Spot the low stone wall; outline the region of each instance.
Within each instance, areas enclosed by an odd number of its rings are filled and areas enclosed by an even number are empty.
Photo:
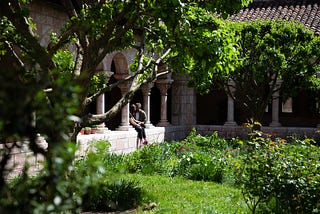
[[[271,136],[276,137],[286,138],[290,136],[294,136],[300,138],[308,137],[311,138],[319,138],[320,136],[320,128],[304,127],[261,127],[262,132]],[[248,135],[248,129],[241,126],[226,126],[206,125],[197,125],[195,127],[198,133],[205,135],[209,135],[216,131],[221,136],[228,139],[235,137],[239,137],[243,139],[245,139]]]
[[[195,128],[199,134],[206,135],[210,135],[214,132],[218,132],[219,136],[227,138],[238,137],[243,138],[247,137],[248,129],[238,126],[233,127],[209,125],[197,125],[193,127],[187,126],[179,126],[157,127],[147,128],[146,133],[149,143],[160,143],[164,141],[182,140],[189,134],[192,128]],[[137,133],[133,128],[128,131],[112,131],[108,130],[103,132],[104,133],[85,135],[79,134],[77,140],[79,147],[77,154],[79,156],[85,156],[91,142],[101,140],[106,140],[110,142],[111,146],[110,151],[119,154],[124,154],[129,153],[137,149]],[[31,166],[30,173],[39,172],[42,168],[41,162],[44,158],[40,155],[34,156],[28,146],[28,141],[19,142],[19,148],[15,148],[12,150],[11,157],[8,167],[13,169],[8,176],[10,178],[20,173],[25,165],[28,164]],[[273,136],[286,138],[288,136],[320,138],[320,128],[283,127],[262,127],[261,130],[265,133],[269,134]],[[37,143],[44,148],[48,147],[45,139],[39,136]],[[9,147],[13,145],[9,143],[5,144],[0,144],[0,150],[3,150],[7,146]]]
[[[35,155],[34,154],[29,148],[29,141],[25,140],[20,142],[13,143],[10,143],[0,144],[0,151],[3,151],[9,148],[13,148],[11,151],[11,157],[6,167],[10,170],[6,176],[9,178],[13,177],[19,174],[26,165],[30,165],[29,172],[31,174],[33,174],[42,170],[42,166],[41,162],[45,159],[44,158],[43,156],[39,154]],[[47,144],[44,139],[43,137],[39,136],[36,142],[39,146],[45,149],[47,148]]]
[[[133,128],[127,131],[112,131],[108,130],[103,133],[97,134],[84,135],[80,134],[78,136],[77,141],[79,145],[79,155],[81,156],[85,155],[87,149],[91,141],[105,140],[110,142],[111,146],[110,151],[119,154],[123,154],[131,152],[137,149],[137,143],[138,139],[137,136],[137,132]],[[169,126],[167,127],[154,127],[145,129],[147,137],[149,143],[160,143],[166,141],[176,140],[180,140],[184,138],[188,133],[189,128],[181,126]]]
[[[119,154],[123,154],[131,152],[137,149],[137,132],[132,128],[127,131],[113,131],[107,130],[102,133],[92,134],[87,135],[79,134],[77,138],[77,142],[79,146],[79,150],[77,152],[76,156],[85,156],[88,148],[92,142],[100,140],[105,140],[110,142],[111,146],[110,151]],[[17,142],[18,147],[14,147],[11,152],[11,158],[8,164],[8,168],[12,169],[7,176],[9,178],[13,177],[19,174],[27,163],[30,167],[31,166],[28,173],[33,174],[42,170],[41,162],[45,158],[41,155],[35,155],[31,152],[29,148],[28,141]],[[188,128],[180,126],[169,126],[167,127],[155,127],[147,128],[146,131],[147,138],[150,143],[160,143],[166,140],[178,140],[182,139],[186,136]],[[47,143],[43,137],[39,136],[37,142],[42,148],[47,148]],[[13,143],[7,143],[5,144],[0,144],[0,150],[2,150],[6,147],[12,147]]]

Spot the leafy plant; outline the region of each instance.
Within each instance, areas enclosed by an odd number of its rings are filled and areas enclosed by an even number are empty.
[[[83,211],[122,211],[134,208],[141,203],[143,192],[137,181],[130,180],[126,179],[127,180],[111,181],[101,180],[89,186],[86,192],[82,197],[82,207]]]
[[[256,145],[254,149],[251,147],[243,157],[243,161],[240,165],[238,173],[238,180],[242,185],[242,189],[243,195],[253,213],[255,213],[259,205],[263,204],[269,204],[273,201],[274,206],[273,210],[278,213],[287,212],[312,213],[319,210],[320,200],[319,194],[316,193],[320,187],[320,175],[319,171],[320,163],[320,152],[319,148],[308,143],[308,140],[295,140],[288,144],[286,140],[278,138],[274,141],[269,138],[258,138],[252,144]]]

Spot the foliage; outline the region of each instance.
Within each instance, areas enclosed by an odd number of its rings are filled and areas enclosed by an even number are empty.
[[[255,121],[260,121],[267,106],[271,101],[273,95],[280,91],[280,95],[284,101],[289,97],[294,97],[300,89],[307,89],[315,91],[319,90],[319,78],[316,77],[316,72],[319,71],[319,51],[320,39],[310,30],[301,24],[281,21],[260,21],[243,23],[235,22],[216,22],[215,26],[222,25],[214,30],[196,28],[195,32],[198,37],[205,38],[198,44],[196,53],[192,52],[197,48],[188,51],[188,60],[198,71],[188,73],[191,78],[190,84],[201,93],[208,92],[214,83],[236,100],[235,101],[240,108],[244,118],[240,119],[245,122],[252,117]],[[187,46],[187,43],[192,39],[188,39],[183,45]],[[281,81],[280,86],[277,80]],[[221,44],[216,46],[217,42]]]
[[[233,182],[232,173],[230,173],[230,166],[227,160],[229,151],[226,141],[221,138],[215,133],[208,137],[204,137],[196,134],[194,129],[184,141],[178,142],[163,143],[159,145],[153,144],[133,152],[127,155],[123,156],[115,162],[112,162],[113,170],[111,171],[118,172],[139,173],[147,175],[162,174],[172,177],[173,176],[180,176],[195,180],[214,181],[219,182],[228,181]],[[106,159],[105,167],[109,167],[109,159]]]
[[[215,14],[209,13],[205,10],[194,7],[190,7],[188,14],[187,12],[188,24],[183,27],[187,28],[181,34],[179,43],[177,43],[177,53],[170,65],[174,67],[183,65],[182,69],[177,69],[177,72],[187,73],[191,79],[188,83],[189,86],[194,88],[202,93],[206,93],[212,87],[212,83],[221,75],[227,75],[231,72],[242,62],[238,60],[240,54],[237,48],[236,38],[234,32],[226,22],[222,21],[215,16]]]
[[[137,181],[131,180],[125,179],[127,180],[123,180],[115,181],[111,182],[107,180],[100,180],[88,187],[86,193],[82,197],[82,211],[89,211],[122,211],[134,208],[141,203],[142,190],[139,186]]]
[[[223,150],[227,148],[229,144],[228,144],[227,140],[226,140],[222,138],[218,135],[218,132],[214,132],[209,136],[205,136],[198,134],[195,128],[194,127],[186,138],[186,142],[192,143],[195,144],[202,149],[206,150],[210,150],[214,149]]]
[[[253,130],[248,139],[244,140],[234,138],[228,141],[221,138],[215,132],[210,136],[201,136],[193,129],[187,138],[180,142],[167,142],[157,145],[149,145],[127,155],[123,155],[119,158],[110,156],[105,159],[104,166],[109,168],[109,172],[134,173],[145,175],[164,175],[170,177],[177,177],[193,180],[215,182],[231,185],[241,190],[245,201],[253,213],[259,212],[290,213],[294,212],[305,213],[316,213],[319,208],[319,197],[317,193],[320,186],[319,180],[320,152],[313,139],[300,139],[292,138],[287,140],[266,135],[259,131]]]
[[[238,181],[242,186],[243,195],[254,214],[258,206],[264,203],[270,205],[274,200],[276,204],[269,208],[269,212],[283,213],[290,212],[309,213],[316,212],[319,208],[320,199],[317,192],[320,187],[319,177],[320,179],[319,168],[320,164],[319,160],[320,148],[308,143],[309,139],[301,140],[295,139],[289,144],[283,139],[276,138],[274,141],[269,138],[256,138],[249,142],[252,145],[243,156],[243,162],[239,162]]]
[[[12,180],[11,180],[5,190],[1,192],[0,200],[0,212],[3,213],[57,213],[67,210],[74,212],[79,212],[79,202],[74,194],[74,188],[79,186],[78,179],[70,180],[64,175],[65,170],[70,168],[68,159],[73,159],[73,155],[76,148],[75,148],[74,144],[68,144],[63,150],[58,153],[63,157],[56,156],[54,160],[55,171],[57,177],[52,178],[47,167],[45,166],[41,173],[35,176],[30,177],[26,172]],[[50,188],[53,184],[55,185],[55,189]],[[50,185],[49,186],[48,183],[54,183]]]
[[[161,173],[163,169],[162,168],[162,157],[163,159],[162,151],[160,147],[156,145],[151,145],[128,155],[125,159],[126,165],[128,172],[140,172],[144,174],[148,174]]]
[[[90,86],[88,93],[91,94],[93,94],[106,87],[106,75],[102,73],[97,74],[93,75],[91,79]]]
[[[113,171],[112,172],[116,171],[115,163],[121,163],[121,157],[110,153],[109,149],[110,147],[110,143],[102,140],[91,143],[86,152],[86,156],[75,161],[73,170],[69,173],[68,178],[75,182],[73,189],[75,195],[76,201],[80,201],[80,206],[83,211],[114,211],[125,210],[133,208],[140,204],[143,191],[137,181],[126,179],[119,179],[115,177],[113,178],[110,176],[111,172],[110,168],[112,167]],[[106,166],[105,163],[109,163]]]
[[[302,24],[287,22],[259,21],[257,22],[241,23],[231,23],[238,37],[237,47],[240,54],[239,58],[243,61],[227,76],[221,78],[223,87],[229,83],[236,91],[232,94],[230,89],[228,92],[235,100],[247,116],[243,120],[251,118],[259,122],[267,106],[272,101],[272,96],[281,91],[280,96],[285,100],[289,97],[295,96],[301,88],[306,89],[319,90],[319,79],[316,78],[316,74],[319,64],[319,40],[312,31],[307,29]],[[281,80],[280,86],[277,80]],[[230,80],[233,82],[231,85]]]
[[[45,161],[45,171],[44,176],[35,178],[43,186],[32,193],[35,198],[41,198],[43,203],[34,203],[34,199],[27,202],[31,212],[38,209],[47,212],[54,212],[56,208],[54,200],[57,196],[62,199],[62,203],[68,203],[73,196],[69,193],[60,192],[72,187],[65,180],[75,155],[65,155],[69,141],[75,143],[78,132],[84,127],[88,127],[108,121],[127,104],[141,85],[154,80],[159,62],[169,62],[169,58],[178,55],[179,49],[184,45],[177,45],[183,36],[183,31],[187,30],[186,34],[191,39],[193,26],[189,27],[190,19],[200,10],[212,17],[209,13],[216,12],[226,15],[239,9],[251,0],[226,1],[190,1],[182,2],[177,0],[155,1],[76,1],[70,0],[60,1],[66,12],[67,18],[65,25],[57,32],[52,32],[50,41],[45,45],[41,42],[37,31],[37,27],[29,12],[30,4],[37,3],[27,0],[5,0],[0,2],[0,103],[2,107],[0,114],[0,143],[13,142],[12,146],[6,145],[5,149],[1,150],[0,175],[0,190],[1,198],[11,194],[6,185],[5,175],[11,152],[27,139],[31,150],[33,154],[43,156]],[[118,86],[119,82],[112,84],[102,81],[103,77],[96,76],[96,70],[106,55],[124,49],[135,49],[137,53],[135,60],[137,70],[130,71],[129,76],[125,81],[132,83],[126,95],[122,97],[116,105],[103,115],[93,115],[88,113],[88,106],[101,94]],[[37,144],[37,136],[40,133],[49,145],[45,150]],[[24,177],[24,181],[18,184],[26,191],[29,177]],[[136,39],[137,33],[142,37],[139,45]],[[41,189],[45,189],[48,194],[44,198]],[[193,24],[201,20],[200,15]],[[20,194],[27,199],[30,195]],[[83,179],[91,181],[86,175]],[[179,56],[182,60],[183,51]],[[202,30],[205,25],[200,26]],[[211,17],[210,22],[214,23]]]

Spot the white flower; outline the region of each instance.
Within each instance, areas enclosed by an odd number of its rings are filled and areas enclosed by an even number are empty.
[[[61,201],[61,197],[57,196],[54,198],[54,204],[56,205],[60,205],[62,200]]]

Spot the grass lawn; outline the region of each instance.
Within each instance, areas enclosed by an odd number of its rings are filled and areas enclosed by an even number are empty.
[[[142,208],[138,208],[138,213],[181,213],[185,214],[206,213],[217,213],[221,214],[238,213],[250,213],[242,197],[240,190],[226,185],[209,182],[187,180],[182,178],[170,178],[158,175],[152,176],[145,176],[137,174],[130,174],[125,177],[139,181],[144,190],[147,192],[148,198],[143,199],[147,203],[153,202],[158,206],[150,211],[143,211]]]

